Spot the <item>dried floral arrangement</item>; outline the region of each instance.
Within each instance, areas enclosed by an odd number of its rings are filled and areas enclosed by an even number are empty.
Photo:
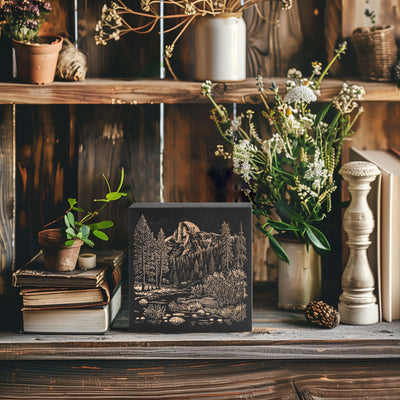
[[[130,9],[122,0],[111,1],[109,5],[105,4],[102,9],[101,19],[97,22],[95,38],[96,44],[106,45],[109,40],[119,40],[120,37],[130,32],[145,34],[150,32],[156,28],[160,19],[173,20],[174,23],[172,27],[164,31],[166,33],[173,31],[178,32],[173,41],[165,46],[164,57],[171,72],[169,60],[172,56],[176,43],[191,23],[198,17],[211,16],[222,14],[240,13],[249,7],[254,7],[261,17],[262,17],[258,4],[265,0],[192,0],[141,0],[140,5],[141,12]],[[142,18],[141,23],[137,26],[131,26],[127,20],[127,15],[135,15]],[[269,0],[272,1],[278,1],[282,4],[282,8],[288,11],[292,6],[292,0]],[[164,11],[164,15],[160,15],[160,4],[163,3]]]
[[[211,115],[224,139],[233,146],[233,152],[225,151],[223,144],[218,146],[216,155],[233,159],[233,171],[241,177],[247,185],[246,193],[253,206],[253,211],[260,221],[257,226],[269,239],[271,247],[282,260],[289,262],[288,257],[274,236],[276,233],[311,244],[318,253],[330,250],[330,245],[324,234],[316,227],[331,210],[331,195],[336,189],[334,178],[334,171],[340,160],[342,144],[345,138],[353,134],[353,125],[363,110],[358,103],[365,93],[363,87],[344,83],[341,91],[332,101],[324,106],[315,114],[309,106],[318,99],[321,83],[332,65],[345,51],[347,46],[344,42],[337,49],[334,57],[324,70],[319,62],[312,62],[313,74],[307,78],[299,71],[293,68],[288,71],[287,92],[283,99],[279,93],[279,89],[273,82],[271,89],[274,94],[274,105],[268,104],[261,77],[257,78],[259,96],[266,109],[262,113],[267,124],[272,127],[270,137],[261,137],[256,129],[254,111],[250,110],[236,118],[230,118],[225,107],[216,103],[212,96],[212,84],[209,80],[202,84],[203,94],[208,97],[214,107]]]

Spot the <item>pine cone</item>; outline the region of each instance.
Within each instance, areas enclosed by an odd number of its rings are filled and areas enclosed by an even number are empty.
[[[333,328],[340,324],[340,314],[336,309],[329,305],[321,301],[312,301],[306,306],[305,311],[305,319],[313,325],[322,327],[327,328]]]

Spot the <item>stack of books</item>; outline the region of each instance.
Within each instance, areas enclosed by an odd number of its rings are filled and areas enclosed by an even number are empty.
[[[125,256],[123,251],[109,250],[107,251],[96,251],[97,259],[97,266],[89,270],[76,269],[69,272],[59,272],[45,270],[40,258],[35,259],[13,273],[13,285],[19,288],[22,299],[23,332],[48,333],[103,333],[107,331],[119,311],[121,304],[121,289],[122,267]]]

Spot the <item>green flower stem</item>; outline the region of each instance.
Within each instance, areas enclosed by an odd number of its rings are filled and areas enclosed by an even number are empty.
[[[318,90],[319,88],[321,83],[324,78],[336,60],[337,59],[341,57],[341,53],[342,55],[345,51],[347,47],[347,44],[342,44],[344,45],[340,46],[338,51],[336,51],[336,53],[332,59],[325,68],[321,74],[319,78],[316,82],[316,86]]]

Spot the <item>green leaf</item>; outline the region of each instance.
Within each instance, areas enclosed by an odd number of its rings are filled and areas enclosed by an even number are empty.
[[[305,231],[307,236],[313,245],[318,249],[326,251],[330,251],[331,249],[330,245],[327,239],[323,233],[319,230],[311,225],[307,225],[306,227],[305,225]]]
[[[76,233],[72,227],[70,227],[66,229],[65,232],[73,238],[74,237],[76,237]]]
[[[299,231],[299,228],[295,226],[291,225],[281,221],[272,220],[268,220],[268,224],[273,228],[276,230],[280,231],[284,230],[289,231]]]
[[[315,120],[314,127],[317,127],[319,123],[323,120],[330,108],[332,104],[332,103],[333,102],[329,103],[325,106],[319,111]]]
[[[114,225],[112,221],[103,221],[89,225],[90,229],[93,230],[106,229],[111,227]]]
[[[257,222],[256,227],[264,234],[269,238],[269,242],[272,249],[279,258],[285,262],[289,264],[290,264],[289,258],[283,249],[271,233],[272,229],[268,231],[265,229]]]
[[[106,199],[110,201],[114,201],[118,200],[122,197],[122,193],[114,192],[109,192],[111,193],[107,193],[106,198]]]
[[[81,225],[81,228],[80,226],[79,233],[80,231],[82,235],[81,239],[86,238],[89,236],[90,232],[90,227],[87,225],[83,225],[85,224]]]
[[[279,258],[288,264],[290,264],[290,261],[288,256],[286,253],[275,238],[271,235],[268,235],[269,239],[269,243],[272,249]]]
[[[66,241],[65,242],[65,246],[69,247],[73,245],[74,244],[74,240],[68,240]]]
[[[75,227],[75,217],[73,213],[72,212],[68,212],[64,218],[66,217],[67,221],[68,219],[69,224],[66,223],[68,222],[65,222],[67,227],[72,226],[74,229]]]
[[[77,205],[77,200],[74,198],[68,198],[68,202],[70,206],[71,207],[73,207],[76,203]]]
[[[64,215],[64,222],[67,228],[70,228],[71,226],[68,218],[67,215]]]
[[[284,203],[277,203],[276,206],[277,211],[280,217],[284,217],[284,219],[291,221],[303,222],[303,221],[300,215],[291,208],[291,207]]]
[[[87,238],[82,238],[81,240],[86,244],[91,247],[94,247],[94,242]]]
[[[79,212],[85,212],[85,210],[81,208],[77,207],[72,207],[72,210]]]
[[[109,237],[103,232],[99,230],[93,230],[93,235],[102,240],[107,241],[109,240]]]

